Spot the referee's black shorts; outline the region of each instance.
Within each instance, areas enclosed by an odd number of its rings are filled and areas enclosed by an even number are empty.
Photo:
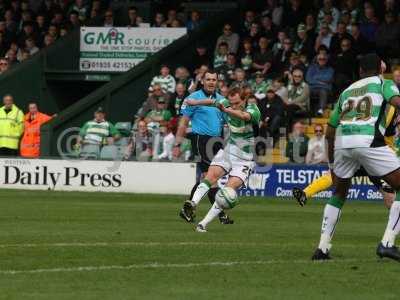
[[[219,150],[223,148],[223,143],[221,137],[216,137],[204,135],[195,134],[191,134],[190,137],[192,148],[193,154],[200,159],[199,163],[199,167],[202,173],[207,172],[212,160]]]

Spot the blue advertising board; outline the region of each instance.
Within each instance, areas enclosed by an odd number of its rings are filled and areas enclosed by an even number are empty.
[[[257,196],[280,197],[288,198],[292,197],[292,189],[295,187],[304,188],[314,180],[318,178],[322,175],[328,172],[327,166],[318,166],[287,164],[278,164],[270,166],[257,166],[249,179],[248,185],[239,192],[241,196]],[[348,198],[354,200],[382,200],[382,195],[377,190],[367,177],[356,177],[352,179],[353,184],[349,191]],[[318,193],[315,197],[320,198],[329,198],[332,194],[332,189]]]

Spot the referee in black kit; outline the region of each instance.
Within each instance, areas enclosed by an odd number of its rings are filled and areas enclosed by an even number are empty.
[[[180,120],[176,136],[176,142],[173,151],[175,159],[180,156],[180,146],[182,141],[185,136],[189,121],[191,121],[192,129],[192,149],[195,155],[199,155],[201,160],[198,164],[203,177],[207,172],[214,155],[223,147],[221,140],[223,126],[223,114],[218,108],[209,106],[187,106],[183,104],[181,110],[182,116]],[[217,72],[209,69],[204,75],[202,82],[203,88],[189,95],[187,99],[195,100],[214,99],[218,100],[224,97],[216,92],[218,77]],[[220,212],[219,219],[222,224],[233,224],[233,221],[224,212]],[[194,216],[188,214],[183,207],[179,215],[188,222],[194,222]],[[218,190],[216,186],[209,190],[208,195],[209,199],[212,205],[215,200],[215,196]],[[200,182],[197,182],[192,189],[190,199],[191,199],[196,189]],[[206,151],[208,147],[212,147],[212,151]],[[208,154],[212,153],[212,157]]]

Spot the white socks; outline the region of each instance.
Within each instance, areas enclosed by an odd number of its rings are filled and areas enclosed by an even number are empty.
[[[215,201],[214,203],[210,209],[207,214],[202,221],[201,221],[198,223],[204,227],[204,228],[214,219],[223,211],[217,204]]]
[[[322,222],[321,235],[320,242],[318,248],[322,250],[325,253],[327,253],[331,247],[330,243],[334,233],[337,224],[340,218],[341,211],[342,210],[338,208],[329,204],[326,204],[324,211],[323,219]]]
[[[400,231],[400,201],[394,201],[391,207],[389,214],[389,218],[388,222],[382,241],[383,246],[388,247],[393,247],[395,243],[395,239],[397,235]]]
[[[195,193],[193,194],[192,201],[193,202],[195,206],[197,206],[203,197],[207,194],[210,189],[211,185],[207,182],[209,181],[202,181],[198,186],[196,189]]]

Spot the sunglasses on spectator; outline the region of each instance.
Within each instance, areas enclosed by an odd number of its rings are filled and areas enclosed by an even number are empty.
[[[315,130],[316,133],[322,133],[324,131],[322,130]]]
[[[225,27],[224,30],[227,31],[231,31],[231,28],[229,27]]]

